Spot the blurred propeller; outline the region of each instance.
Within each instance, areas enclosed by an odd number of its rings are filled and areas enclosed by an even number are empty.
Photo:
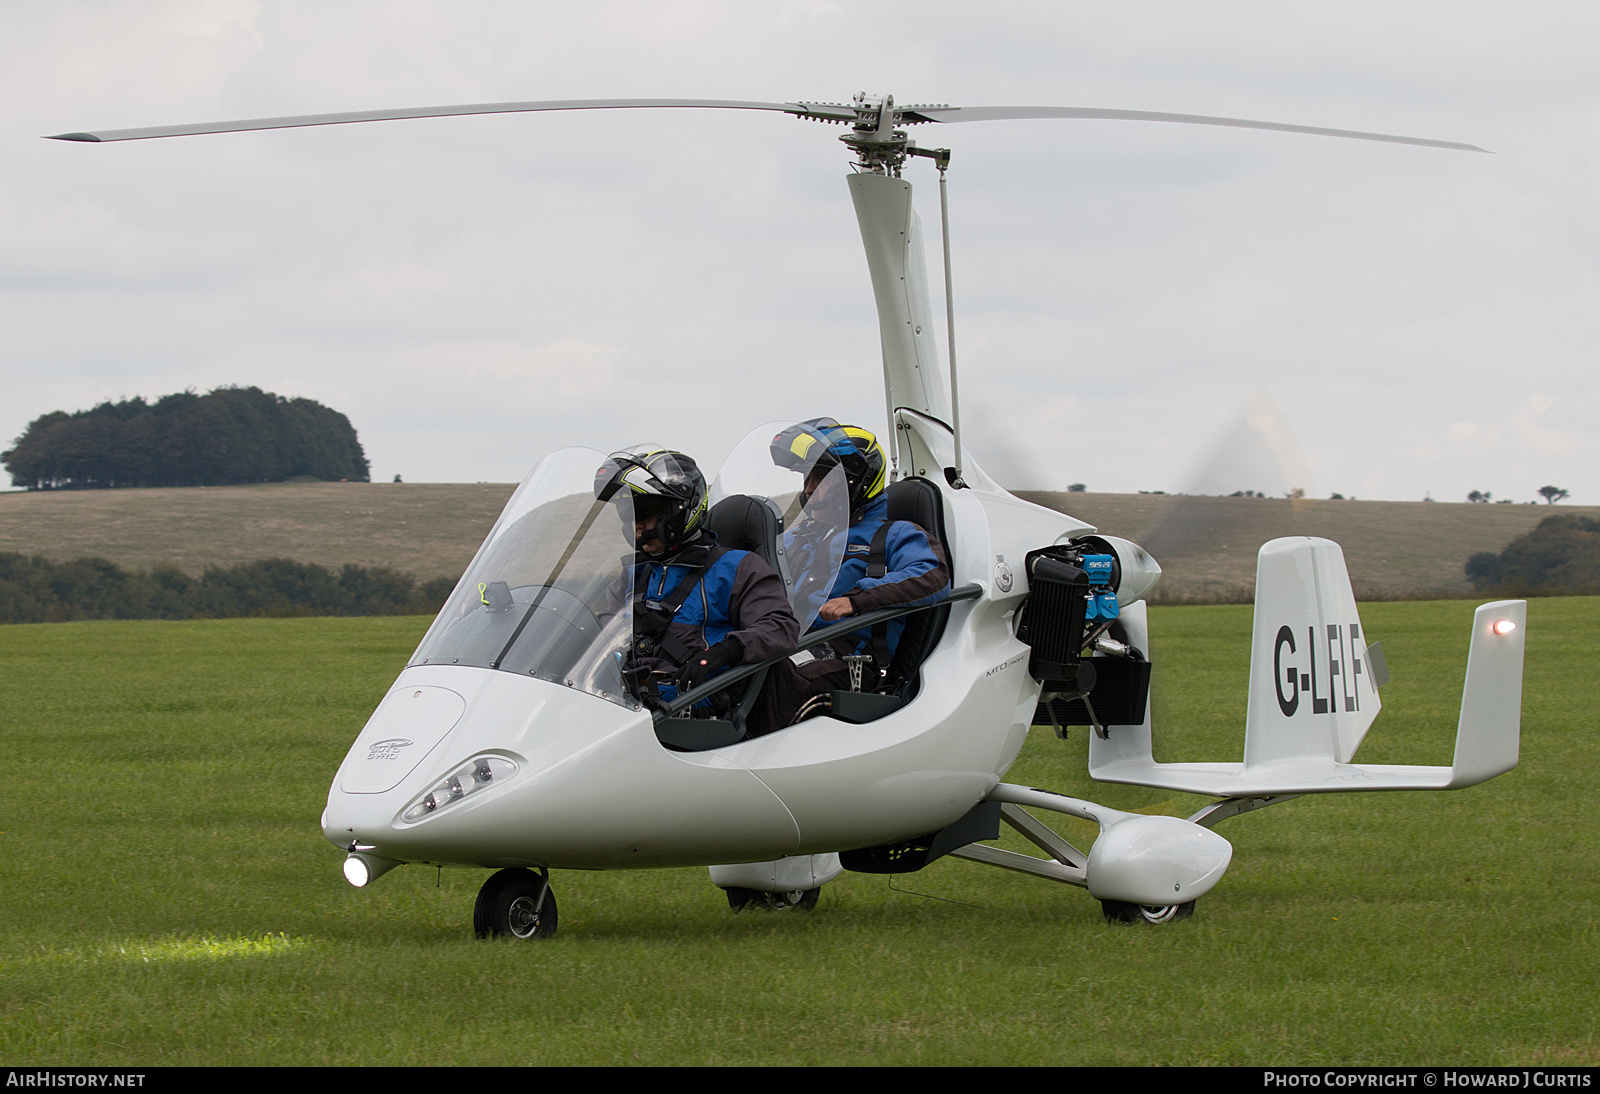
[[[1180,492],[1137,497],[1060,493],[1064,480],[1086,477],[1081,468],[1051,463],[1047,472],[1057,481],[1048,492],[1018,489],[1024,498],[1057,508],[1095,525],[1101,533],[1131,539],[1145,548],[1163,566],[1164,576],[1152,599],[1161,603],[1243,598],[1253,576],[1256,553],[1262,543],[1280,536],[1303,533],[1301,514],[1316,492],[1306,457],[1284,413],[1265,388],[1258,389],[1222,422],[1182,479]],[[985,471],[1013,490],[1029,480],[1037,481],[1044,462],[1020,449],[1013,408],[1008,416],[980,398],[974,401],[968,416],[974,448]]]
[[[1143,531],[1135,537],[1168,571],[1160,590],[1161,600],[1211,599],[1220,594],[1239,594],[1239,586],[1253,574],[1253,560],[1262,542],[1296,532],[1298,510],[1315,492],[1308,462],[1284,413],[1265,388],[1260,388],[1216,431],[1209,448],[1190,470],[1181,493],[1160,497]]]

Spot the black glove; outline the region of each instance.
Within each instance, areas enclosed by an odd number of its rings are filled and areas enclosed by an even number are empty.
[[[677,687],[680,692],[685,692],[700,685],[711,676],[731,665],[739,664],[743,660],[744,648],[740,640],[730,635],[700,654],[693,655],[680,671],[677,680]]]

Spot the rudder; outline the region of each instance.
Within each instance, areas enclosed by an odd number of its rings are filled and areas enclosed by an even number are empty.
[[[1367,660],[1365,637],[1340,546],[1329,540],[1310,537],[1284,537],[1262,545],[1258,560],[1244,762],[1246,769],[1283,760],[1316,757],[1348,764],[1382,705]]]

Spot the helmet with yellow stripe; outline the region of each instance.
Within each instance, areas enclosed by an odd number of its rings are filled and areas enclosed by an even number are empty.
[[[857,426],[841,424],[830,418],[819,418],[796,424],[779,433],[770,445],[774,464],[805,474],[808,481],[819,478],[837,465],[842,469],[848,485],[852,521],[859,520],[867,504],[882,493],[886,484],[887,465],[883,450],[872,433]]]
[[[657,517],[654,531],[638,544],[642,550],[649,538],[659,538],[668,552],[694,539],[702,527],[708,511],[707,489],[704,477],[693,460],[685,454],[650,446],[640,446],[611,454],[597,471],[594,488],[596,498],[603,502],[626,496],[632,505],[623,508],[624,523]]]

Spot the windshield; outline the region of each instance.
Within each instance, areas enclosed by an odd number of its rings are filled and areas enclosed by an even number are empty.
[[[594,479],[606,457],[593,449],[571,448],[552,453],[538,464],[519,487],[408,664],[456,664],[521,673],[557,682],[624,705],[637,706],[624,688],[620,666],[632,639],[631,598],[614,594],[623,587],[625,567],[632,561],[633,522],[630,499],[595,500]]]
[[[640,705],[624,683],[623,671],[633,645],[634,494],[622,489],[605,502],[595,498],[596,477],[611,457],[587,448],[568,448],[548,455],[521,483],[408,664],[470,666],[524,674],[561,684],[634,709]],[[796,426],[779,422],[757,428],[735,447],[707,493],[710,504],[738,494],[771,501],[784,516],[775,557],[793,609],[805,628],[811,627],[836,578],[848,531],[848,487],[840,467],[821,462],[822,444],[780,468],[774,463],[773,438]]]
[[[848,486],[841,466],[824,460],[826,444],[801,444],[798,454],[790,444],[778,443],[782,451],[774,455],[775,442],[791,440],[802,427],[793,422],[775,421],[752,430],[731,451],[710,490],[711,504],[739,494],[774,501],[782,517],[777,567],[788,591],[790,605],[805,631],[815,626],[818,611],[833,587],[845,549],[849,522]],[[809,482],[812,488],[808,497],[804,488]]]

